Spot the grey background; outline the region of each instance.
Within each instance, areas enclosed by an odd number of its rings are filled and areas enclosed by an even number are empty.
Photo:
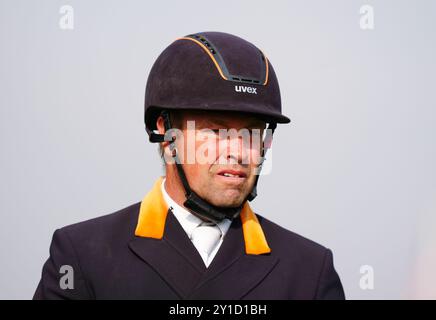
[[[222,1],[216,2],[192,1],[10,1],[0,0],[0,104],[1,108],[0,299],[31,298],[39,280],[42,266],[47,257],[52,234],[56,228],[116,211],[141,200],[162,171],[156,146],[147,142],[143,126],[143,99],[146,77],[157,55],[177,37],[200,31],[223,31],[238,35],[261,47],[274,66],[280,82],[284,112],[293,119],[291,125],[279,127],[274,141],[272,173],[261,178],[258,197],[253,203],[254,210],[283,226],[333,249],[337,269],[349,299],[373,299],[436,298],[435,216],[436,208],[435,86],[436,28],[436,1]],[[361,30],[359,26],[359,7],[365,4],[373,5],[375,12],[375,30]],[[59,29],[59,9],[64,3],[74,7],[75,30]],[[361,290],[359,267],[367,264],[374,268],[374,290]]]

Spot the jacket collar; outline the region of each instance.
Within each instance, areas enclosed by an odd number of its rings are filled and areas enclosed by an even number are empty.
[[[163,196],[161,189],[163,179],[161,176],[155,183],[152,189],[144,198],[141,203],[137,226],[136,225],[135,235],[139,237],[159,239],[163,239],[165,228],[165,223],[167,219],[168,210],[168,206]],[[247,202],[245,202],[240,215],[240,221],[241,219],[246,254],[255,255],[265,254],[271,252],[260,224],[256,216]]]

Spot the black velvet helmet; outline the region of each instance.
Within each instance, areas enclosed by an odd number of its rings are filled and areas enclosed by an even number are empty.
[[[220,110],[250,113],[256,115],[267,122],[287,123],[291,120],[281,113],[281,102],[279,86],[273,67],[261,50],[246,40],[230,34],[218,32],[203,32],[190,35],[177,39],[162,52],[155,62],[150,72],[146,86],[145,101],[145,125],[152,130],[156,129],[156,121],[161,109],[179,109]]]

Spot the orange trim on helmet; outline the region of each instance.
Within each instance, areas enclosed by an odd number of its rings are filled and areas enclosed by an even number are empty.
[[[224,80],[228,80],[224,75],[219,65],[216,60],[210,52],[208,48],[201,43],[200,41],[187,37],[182,37],[175,40],[190,40],[196,43],[202,47],[208,54],[210,58],[211,58],[219,72],[221,76]]]
[[[268,81],[269,73],[269,69],[268,65],[269,63],[267,58],[265,54],[262,51],[263,56],[265,57],[266,71],[265,80],[263,84],[264,85],[266,85]]]

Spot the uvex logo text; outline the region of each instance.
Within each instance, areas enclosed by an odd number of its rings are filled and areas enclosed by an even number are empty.
[[[253,94],[257,94],[256,89],[257,91],[257,88],[244,86],[240,85],[235,85],[235,91],[237,92],[241,92]]]

